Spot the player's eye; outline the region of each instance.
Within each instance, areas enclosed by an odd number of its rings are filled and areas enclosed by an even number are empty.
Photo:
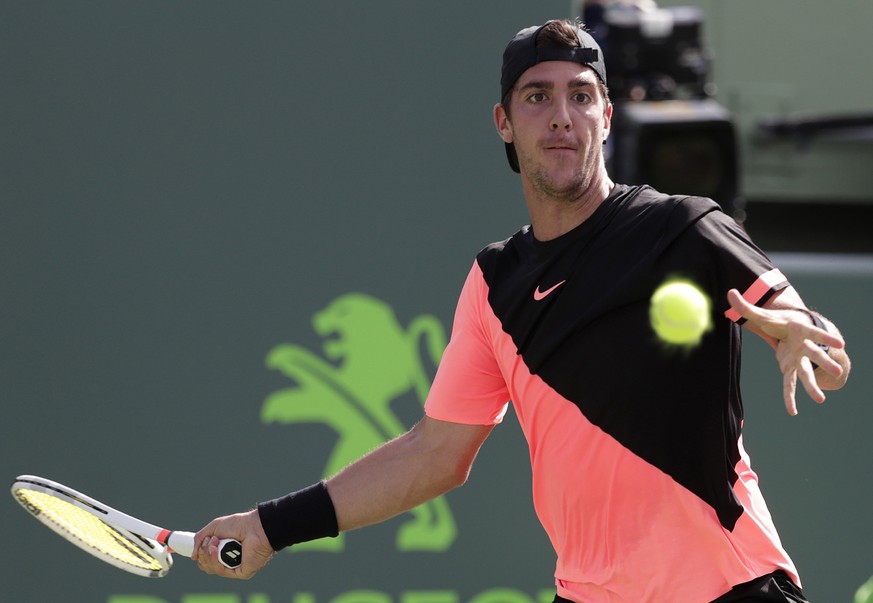
[[[546,100],[546,95],[541,92],[536,92],[528,95],[528,102],[535,103],[540,103]]]

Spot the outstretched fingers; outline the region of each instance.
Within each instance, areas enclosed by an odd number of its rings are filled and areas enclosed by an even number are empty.
[[[746,320],[746,326],[767,341],[775,350],[780,369],[783,374],[783,396],[786,409],[789,415],[794,416],[798,413],[796,404],[797,381],[800,380],[802,387],[816,403],[825,402],[825,395],[818,382],[813,363],[829,374],[839,378],[844,369],[820,346],[839,348],[845,347],[842,338],[811,323],[806,308],[785,308],[773,309],[761,308],[749,303],[735,288],[728,292],[728,301],[734,311]]]

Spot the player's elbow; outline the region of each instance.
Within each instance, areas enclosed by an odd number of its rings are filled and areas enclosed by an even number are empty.
[[[458,469],[453,469],[449,466],[438,463],[434,463],[427,471],[419,475],[417,481],[417,489],[424,500],[429,500],[443,495],[450,491],[463,485],[466,481],[466,476],[462,470]]]
[[[465,455],[458,454],[456,450],[440,448],[436,448],[429,451],[427,461],[421,476],[425,481],[429,496],[433,497],[441,495],[465,484],[470,474],[472,466],[472,459]]]
[[[442,421],[425,416],[415,427],[403,437],[404,449],[416,470],[417,476],[418,492],[426,492],[429,497],[435,497],[465,484],[471,472],[477,453],[494,426],[455,423]]]
[[[816,369],[816,377],[818,386],[823,390],[828,391],[835,391],[843,388],[847,383],[851,366],[847,356],[844,361],[840,362],[841,372],[837,375],[826,373],[820,369]]]
[[[838,390],[845,386],[847,382],[851,368],[851,361],[844,348],[830,351],[830,357],[838,364],[841,370],[838,375],[831,372],[825,372],[821,367],[816,370],[816,377],[820,388],[824,390]]]
[[[465,459],[456,459],[446,461],[441,473],[441,486],[444,492],[463,486],[466,482],[470,474],[472,467],[472,462]]]

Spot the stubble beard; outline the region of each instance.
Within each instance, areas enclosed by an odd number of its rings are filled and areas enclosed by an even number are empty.
[[[541,163],[527,162],[529,166],[533,163],[532,169],[527,171],[528,178],[533,189],[538,193],[559,202],[570,203],[580,198],[590,187],[595,176],[599,171],[602,160],[602,151],[598,146],[586,152],[582,160],[576,167],[569,178],[558,179],[550,173],[549,167]],[[521,163],[523,158],[519,157]]]

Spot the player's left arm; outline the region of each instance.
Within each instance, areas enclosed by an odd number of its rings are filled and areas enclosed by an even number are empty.
[[[787,411],[792,416],[797,414],[795,395],[798,378],[811,398],[819,404],[825,401],[824,390],[838,390],[846,384],[851,364],[845,349],[845,342],[838,328],[829,320],[817,312],[809,310],[796,290],[790,286],[778,292],[760,308],[748,303],[735,288],[728,293],[728,300],[732,308],[746,319],[744,326],[761,337],[775,350],[777,360],[783,375],[783,395]],[[817,317],[824,328],[815,325]]]

